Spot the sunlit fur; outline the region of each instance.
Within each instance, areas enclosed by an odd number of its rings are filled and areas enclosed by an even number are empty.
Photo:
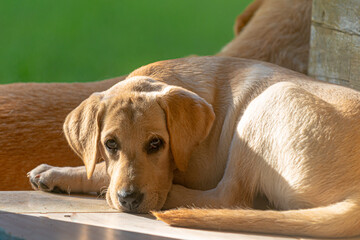
[[[25,174],[38,165],[42,163],[58,166],[76,166],[81,164],[80,160],[68,146],[62,134],[62,125],[67,114],[93,92],[107,89],[119,81],[123,80],[126,76],[93,83],[66,83],[62,84],[48,83],[31,84],[27,83],[0,85],[0,130],[1,134],[0,141],[0,163],[2,167],[0,171],[0,190],[19,190],[32,189]],[[274,63],[301,72],[306,72],[308,59],[310,24],[311,0],[282,1],[276,0],[254,1],[237,19],[235,23],[236,33],[235,39],[218,54],[222,56],[229,56],[256,59]]]
[[[79,83],[24,83],[6,84],[0,85],[0,176],[0,191],[19,190],[30,190],[31,186],[26,173],[40,164],[45,163],[55,166],[81,166],[81,160],[71,149],[68,145],[62,131],[62,126],[66,117],[70,112],[93,92],[106,90],[116,83],[124,79],[126,77],[121,77],[99,82]]]
[[[303,73],[307,73],[310,43],[311,10],[312,4],[312,0],[297,0],[293,1],[285,0],[254,0],[242,14],[240,14],[236,20],[234,28],[236,37],[222,49],[218,56],[240,57],[265,61],[269,62]]]
[[[196,209],[178,209],[154,213],[159,219],[176,226],[324,237],[344,237],[360,235],[360,149],[360,93],[352,89],[317,81],[298,73],[268,63],[235,58],[195,57],[158,62],[143,67],[130,74],[128,79],[106,91],[94,95],[85,101],[68,116],[64,126],[65,134],[74,150],[83,158],[89,175],[93,175],[88,182],[73,182],[72,189],[93,184],[96,179],[109,175],[108,203],[115,208],[119,208],[113,192],[128,184],[133,184],[149,196],[135,212],[159,210],[163,199],[155,201],[154,194],[165,196],[170,187],[170,179],[173,175],[171,188],[162,209],[167,209],[190,206]],[[140,150],[149,130],[163,137],[168,147],[151,161]],[[116,158],[104,154],[103,141],[108,132],[113,132],[125,147]],[[259,195],[265,196],[275,210],[253,210],[255,197]],[[118,112],[130,98],[134,107],[132,112]],[[61,181],[54,182],[49,178],[42,178],[59,187],[65,188]],[[106,159],[107,173],[105,163],[98,163],[93,170],[97,157]],[[67,169],[67,175],[58,171],[57,176],[72,176],[72,169]],[[87,175],[83,167],[83,179]],[[158,126],[159,130],[154,131],[153,126]]]
[[[209,131],[214,117],[211,106],[197,95],[182,88],[171,87],[147,77],[131,77],[126,80],[101,93],[94,94],[86,100],[67,117],[64,126],[64,132],[72,148],[81,156],[84,161],[88,177],[92,176],[98,158],[106,161],[106,171],[110,177],[110,181],[106,195],[108,204],[117,209],[124,210],[118,200],[118,192],[123,190],[137,189],[145,195],[142,204],[132,212],[146,213],[154,209],[161,209],[164,204],[172,183],[175,166],[179,169],[186,170],[187,162],[193,148],[206,137]],[[148,153],[145,146],[154,137],[161,138],[164,144],[157,152]],[[117,142],[118,148],[117,152],[106,150],[105,143],[109,138]],[[194,112],[197,116],[191,116]]]

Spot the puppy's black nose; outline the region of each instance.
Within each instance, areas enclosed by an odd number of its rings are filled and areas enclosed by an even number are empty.
[[[126,209],[127,210],[131,210],[129,211],[136,209],[141,203],[143,199],[144,195],[145,194],[140,193],[140,191],[134,190],[121,190],[117,192],[118,198],[118,200],[122,207]]]

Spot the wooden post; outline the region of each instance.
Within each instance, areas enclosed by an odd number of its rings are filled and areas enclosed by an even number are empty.
[[[311,40],[310,45],[309,74],[318,79],[350,87],[355,89],[360,90],[360,0],[313,0],[312,13]]]

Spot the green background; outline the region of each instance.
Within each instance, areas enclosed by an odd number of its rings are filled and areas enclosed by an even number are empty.
[[[212,55],[233,38],[233,26],[236,16],[241,13],[251,0],[176,0],[77,0],[2,0],[0,4],[0,83],[21,82],[78,82],[99,80],[127,74],[138,67],[154,61],[182,57],[193,54],[202,55]]]

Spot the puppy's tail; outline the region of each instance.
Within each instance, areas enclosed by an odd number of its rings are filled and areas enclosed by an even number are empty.
[[[157,218],[171,225],[184,227],[221,230],[240,231],[266,233],[303,236],[322,237],[350,237],[360,235],[360,208],[358,200],[348,199],[338,203],[323,207],[299,210],[279,211],[268,210],[264,211],[260,210],[228,209],[187,209],[183,208],[161,212],[152,212]]]

